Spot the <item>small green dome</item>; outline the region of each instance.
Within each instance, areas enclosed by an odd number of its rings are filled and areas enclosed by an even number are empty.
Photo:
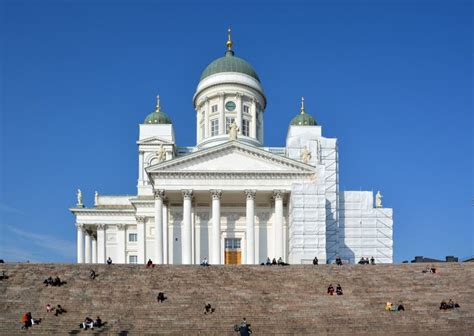
[[[303,126],[313,126],[317,125],[317,123],[315,119],[310,115],[305,112],[304,107],[304,99],[302,96],[301,107],[301,112],[297,116],[292,119],[290,125]]]
[[[172,124],[172,122],[170,118],[163,112],[162,111],[158,112],[157,113],[156,111],[151,113],[145,118],[144,123],[145,124]]]
[[[156,110],[148,115],[144,120],[144,124],[172,124],[171,120],[165,112],[161,111],[160,104],[160,99],[158,95],[157,97],[157,101]]]
[[[207,77],[217,73],[230,72],[236,72],[245,74],[251,76],[259,82],[261,82],[256,72],[250,64],[246,61],[241,58],[234,56],[234,52],[232,50],[228,50],[224,56],[217,59],[212,62],[206,67],[200,78],[201,81]]]

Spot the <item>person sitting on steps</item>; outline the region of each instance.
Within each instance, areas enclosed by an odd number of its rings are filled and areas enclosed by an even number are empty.
[[[0,276],[0,280],[6,280],[10,277],[9,276],[5,274],[5,271],[2,271],[2,275]]]
[[[209,263],[207,257],[204,257],[204,258],[201,263],[201,266],[209,266]]]
[[[53,311],[54,309],[49,303],[46,305],[46,309],[47,313],[49,313]]]
[[[33,325],[38,324],[41,322],[41,318],[37,320],[33,319],[31,312],[27,312],[27,313],[22,315],[22,321],[24,325],[23,324],[22,329],[27,329],[27,328],[32,326]]]
[[[398,303],[398,311],[405,311],[404,307],[401,301]]]
[[[342,288],[340,284],[338,284],[336,288],[336,294],[339,295],[343,295],[343,293]]]
[[[160,302],[164,302],[167,298],[167,296],[166,298],[163,292],[159,292],[157,297],[157,301]]]
[[[341,266],[343,264],[341,259],[338,255],[335,260],[336,264],[336,265]]]
[[[107,263],[108,265],[112,265],[112,259],[109,257],[108,256]]]
[[[92,280],[96,278],[96,276],[97,276],[95,271],[92,269],[90,271],[90,279],[92,279]]]
[[[387,302],[385,306],[385,310],[388,311],[390,311],[392,308],[392,304],[391,302]]]
[[[155,266],[150,258],[147,262],[146,267],[147,268],[154,268]]]
[[[101,319],[100,316],[97,316],[95,321],[94,322],[94,326],[98,328],[101,328],[104,324]]]
[[[372,256],[370,260],[370,264],[373,265],[375,265],[375,260],[373,256]]]
[[[248,336],[253,333],[252,332],[250,328],[250,324],[248,324],[245,317],[244,317],[240,325],[235,325],[234,329],[235,331],[240,333],[240,336]]]
[[[212,307],[210,303],[207,303],[205,306],[205,310],[204,314],[209,314],[207,313],[212,314],[215,310],[216,309]]]
[[[268,257],[267,256],[266,265],[271,265],[272,263],[271,264],[271,259]]]
[[[272,265],[277,265],[277,263],[276,258],[273,258],[272,263]]]
[[[53,280],[51,276],[48,277],[48,278],[44,280],[43,284],[45,284],[46,286],[50,285],[48,286],[53,286]]]
[[[94,329],[94,324],[93,320],[90,317],[86,317],[84,321],[80,325],[81,329],[82,327],[85,331],[86,330],[89,328]]]
[[[55,309],[55,316],[58,316],[60,314],[66,313],[66,311],[59,303]]]
[[[330,284],[328,288],[327,293],[330,295],[334,295],[334,288],[332,284]]]
[[[316,256],[313,260],[313,265],[318,265],[318,259]]]

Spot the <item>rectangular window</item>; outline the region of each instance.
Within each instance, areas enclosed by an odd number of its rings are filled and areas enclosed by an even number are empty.
[[[248,105],[244,105],[243,108],[243,112],[248,113],[250,113],[250,109]]]
[[[215,119],[211,121],[211,136],[217,136],[219,132],[219,123],[218,119]]]
[[[249,136],[250,121],[246,119],[243,119],[242,122],[242,134],[245,136]]]
[[[130,255],[129,258],[129,264],[137,264],[138,262],[138,257],[135,255]]]
[[[230,125],[235,121],[235,118],[233,117],[226,117],[226,134],[230,133],[229,132]]]
[[[213,113],[218,111],[218,105],[212,105],[211,110]]]
[[[129,242],[137,242],[137,233],[129,233]]]

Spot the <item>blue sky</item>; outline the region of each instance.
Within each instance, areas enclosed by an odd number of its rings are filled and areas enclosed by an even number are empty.
[[[191,100],[200,75],[207,64],[224,53],[227,27],[232,26],[235,53],[255,66],[269,99],[265,115],[265,144],[283,147],[289,122],[298,113],[300,96],[305,95],[306,109],[322,125],[324,136],[339,138],[341,190],[382,190],[385,206],[394,208],[394,260],[401,261],[420,255],[442,258],[447,255],[473,256],[473,106],[472,3],[468,1],[307,1],[238,2],[86,1],[3,1],[0,5],[0,257],[7,260],[75,261],[75,234],[74,219],[67,209],[75,203],[75,189],[82,188],[86,205],[92,205],[95,189],[102,194],[134,194],[136,190],[138,125],[154,108],[156,93],[161,95],[162,107],[174,122],[178,145],[195,145],[195,115]]]

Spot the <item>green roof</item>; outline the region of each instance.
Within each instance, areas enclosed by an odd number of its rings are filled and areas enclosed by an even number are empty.
[[[317,123],[315,119],[310,115],[306,113],[300,113],[300,114],[293,118],[291,121],[290,125],[305,126],[312,126],[317,125]]]
[[[156,111],[151,113],[145,118],[144,123],[145,124],[172,124],[172,122],[170,118],[164,112],[160,111],[158,112]]]
[[[256,72],[250,64],[246,61],[241,58],[234,56],[234,52],[232,50],[228,50],[224,56],[217,59],[212,62],[206,67],[201,76],[200,80],[217,73],[230,72],[236,72],[245,74],[250,76],[260,82],[260,80]]]

